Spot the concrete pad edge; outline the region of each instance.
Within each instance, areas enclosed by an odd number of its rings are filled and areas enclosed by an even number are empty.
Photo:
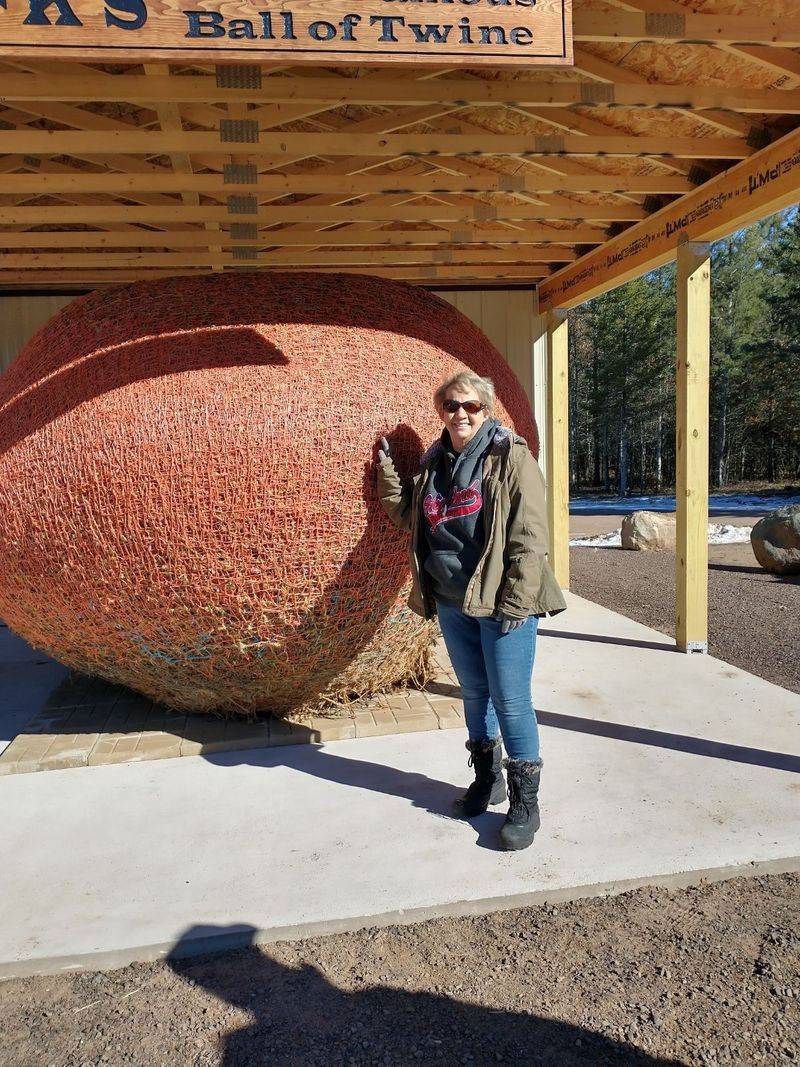
[[[720,867],[648,876],[570,887],[543,889],[521,894],[453,902],[375,914],[257,929],[254,936],[251,927],[242,926],[240,931],[227,929],[224,933],[182,942],[179,955],[183,957],[222,953],[249,945],[299,940],[369,928],[408,924],[446,917],[474,916],[513,909],[595,897],[612,896],[647,886],[682,889],[708,882],[717,882],[743,877],[800,872],[800,855]],[[152,962],[166,957],[175,951],[175,941],[165,943],[95,951],[90,953],[0,962],[0,981],[39,975],[53,975],[71,971],[116,969],[132,963]]]

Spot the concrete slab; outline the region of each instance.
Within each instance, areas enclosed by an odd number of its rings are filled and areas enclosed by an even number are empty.
[[[571,595],[569,612],[543,624],[534,687],[543,740],[542,829],[532,849],[513,855],[494,850],[502,809],[465,824],[448,818],[449,803],[467,776],[461,730],[439,731],[48,772],[0,778],[0,848],[5,861],[0,909],[0,976],[119,964],[162,956],[191,928],[210,931],[183,950],[209,951],[238,943],[247,925],[265,940],[625,890],[648,882],[680,885],[747,872],[800,869],[800,697],[709,657],[677,654],[666,636]]]

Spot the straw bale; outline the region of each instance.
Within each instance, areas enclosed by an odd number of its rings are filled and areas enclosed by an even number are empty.
[[[511,370],[476,327],[449,304],[418,288],[365,276],[296,274],[272,272],[176,277],[104,289],[72,301],[35,335],[0,381],[0,612],[14,630],[72,668],[130,686],[155,700],[179,708],[246,716],[265,711],[292,718],[314,709],[346,715],[342,701],[426,675],[435,627],[408,610],[407,536],[391,526],[377,499],[373,465],[380,435],[390,435],[401,474],[411,477],[422,453],[442,429],[430,399],[441,378],[467,365],[494,378],[501,402],[497,415],[524,434],[536,454],[539,445],[526,396]]]

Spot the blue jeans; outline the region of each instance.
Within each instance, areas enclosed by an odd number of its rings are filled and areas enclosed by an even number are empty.
[[[500,621],[490,617],[477,618],[466,615],[459,608],[437,601],[437,614],[447,650],[461,688],[469,739],[475,741],[494,738],[501,734],[509,759],[532,761],[540,758],[538,723],[532,701],[531,686],[538,622],[537,617],[529,617],[521,627],[502,635]]]

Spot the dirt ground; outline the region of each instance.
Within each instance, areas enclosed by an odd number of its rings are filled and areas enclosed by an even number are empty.
[[[756,562],[750,544],[709,545],[709,652],[714,656],[794,692],[800,693],[800,576],[780,578],[763,570]],[[674,637],[674,554],[670,553],[575,547],[570,549],[571,591]],[[587,536],[604,530],[592,528],[575,536]]]
[[[466,918],[441,920],[247,949],[222,955],[129,966],[121,970],[11,981],[0,984],[0,1062],[6,1067],[81,1067],[124,1064],[139,1067],[321,1067],[431,1063],[472,1067],[500,1063],[557,1067],[606,1064],[789,1064],[800,1058],[800,875],[788,874],[730,881],[686,890],[645,888],[617,896]]]

